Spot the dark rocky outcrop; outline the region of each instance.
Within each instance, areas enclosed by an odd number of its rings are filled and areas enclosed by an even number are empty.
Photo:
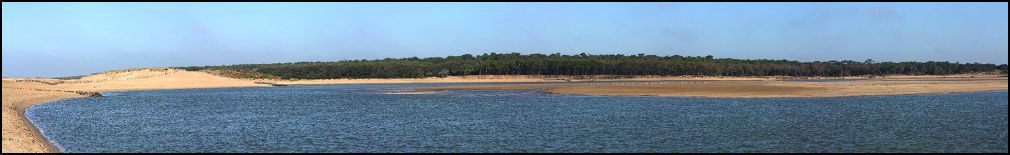
[[[287,86],[289,85],[281,84],[274,83],[268,82],[255,82],[255,84],[272,85],[270,86],[279,87]]]

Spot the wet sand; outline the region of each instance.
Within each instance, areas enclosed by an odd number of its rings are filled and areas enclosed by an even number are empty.
[[[412,92],[388,92],[383,94],[401,95],[424,95],[435,94],[438,92],[428,91],[416,91]]]
[[[412,88],[411,90],[517,90],[544,89],[546,93],[581,95],[626,96],[671,96],[694,97],[727,98],[803,98],[826,97],[867,96],[918,94],[972,92],[1002,90],[1007,90],[1007,78],[944,79],[934,78],[920,78],[914,81],[874,80],[859,80],[832,82],[761,81],[729,81],[679,82],[675,81],[653,82],[584,83],[540,84],[521,84],[499,85],[429,87]]]
[[[709,80],[732,81],[749,81],[776,80],[775,78],[761,77],[694,77],[690,76],[668,77],[641,77],[613,79],[596,78],[586,79],[581,79],[570,77],[556,77],[534,76],[502,75],[494,76],[490,75],[484,76],[464,76],[440,78],[433,77],[431,78],[405,78],[383,79],[338,79],[316,80],[257,80],[257,81],[273,83],[285,85],[321,85],[344,84],[412,84],[435,83],[506,83],[529,82],[580,82],[603,81],[658,81],[681,80]]]

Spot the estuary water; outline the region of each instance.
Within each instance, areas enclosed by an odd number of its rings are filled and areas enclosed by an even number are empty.
[[[793,99],[721,99],[678,97],[616,97],[545,94],[535,90],[521,91],[443,91],[433,94],[404,95],[385,94],[389,88],[444,85],[448,84],[414,84],[410,85],[350,85],[166,90],[105,93],[104,97],[70,99],[34,106],[26,114],[51,142],[63,152],[306,152],[310,153],[349,152],[652,152],[773,152],[840,152],[849,153],[872,152],[982,152],[1007,153],[1008,95],[1006,91],[949,94]]]

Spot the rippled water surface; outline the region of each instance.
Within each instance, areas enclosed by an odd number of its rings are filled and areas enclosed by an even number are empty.
[[[105,97],[73,99],[34,106],[27,113],[49,140],[64,152],[1003,152],[1007,152],[1007,91],[949,94],[802,99],[722,99],[663,97],[620,97],[553,95],[532,91],[449,91],[425,95],[388,95],[382,88],[410,87],[423,85],[341,85],[262,88],[190,89],[108,93]]]

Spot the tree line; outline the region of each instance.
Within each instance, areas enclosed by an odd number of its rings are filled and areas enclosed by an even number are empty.
[[[1001,71],[1001,73],[1005,75],[1008,74],[1008,68],[1007,64],[1002,64],[1004,65],[1000,65],[1000,67],[999,67]]]
[[[969,73],[981,73],[1006,72],[1008,65],[982,64],[978,63],[924,62],[877,62],[872,60],[860,61],[823,61],[805,62],[782,60],[769,60],[765,59],[751,60],[724,58],[717,59],[712,56],[661,56],[641,54],[635,55],[592,55],[583,53],[578,55],[548,54],[527,54],[512,53],[506,54],[488,53],[480,55],[468,54],[457,56],[422,58],[415,57],[394,59],[390,58],[378,60],[349,60],[330,62],[312,62],[261,64],[251,64],[220,66],[180,67],[179,68],[192,71],[212,69],[219,70],[225,69],[256,73],[288,79],[331,79],[354,78],[416,78],[479,75],[566,75],[570,76],[589,75],[618,75],[639,76],[644,75],[667,76],[684,76],[688,75],[707,76],[820,76],[824,77],[886,75],[945,75]]]

